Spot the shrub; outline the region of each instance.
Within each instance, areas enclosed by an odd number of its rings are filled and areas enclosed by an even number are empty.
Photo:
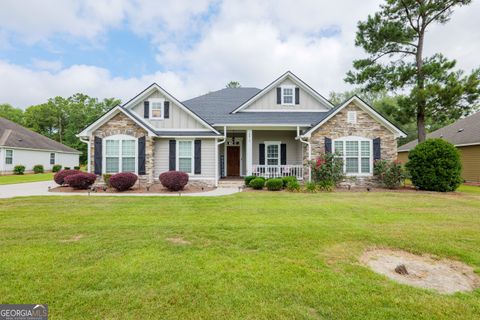
[[[57,172],[54,176],[54,180],[57,184],[62,185],[66,184],[65,183],[64,179],[68,176],[80,173],[80,171],[76,170],[65,170],[67,169]]]
[[[138,178],[136,174],[129,172],[121,172],[123,173],[118,173],[111,176],[109,180],[110,185],[118,191],[125,191],[133,187],[135,184]]]
[[[160,174],[159,178],[162,185],[166,188],[171,191],[179,191],[184,189],[184,188],[187,184],[189,180],[189,177],[187,173],[180,171],[168,171],[161,174]]]
[[[311,171],[312,173],[312,178],[314,182],[320,184],[323,188],[333,189],[340,182],[344,179],[343,166],[343,160],[331,153],[323,153],[315,160],[310,162]]]
[[[80,170],[80,166],[74,166],[75,171],[76,170]]]
[[[287,176],[282,178],[283,182],[283,188],[286,188],[289,182],[295,181],[296,183],[297,179],[295,176]]]
[[[333,191],[333,190],[335,186],[330,180],[321,180],[316,183],[316,187],[318,190],[325,191]]]
[[[287,183],[286,189],[291,192],[296,192],[300,191],[300,186],[299,182],[295,180],[295,181],[292,180]]]
[[[388,188],[392,189],[399,188],[403,183],[406,177],[405,171],[401,163],[397,161],[377,160],[374,164],[374,175],[377,180],[383,185]]]
[[[80,173],[69,175],[64,178],[64,182],[74,189],[87,189],[92,185],[94,184],[96,179],[96,175],[95,174],[80,172]]]
[[[283,187],[283,182],[282,178],[273,178],[268,180],[267,180],[265,185],[269,191],[278,191],[282,189]]]
[[[43,165],[35,165],[33,168],[33,172],[36,174],[40,173],[44,173],[44,169]]]
[[[258,177],[250,181],[249,186],[253,188],[254,189],[259,190],[263,189],[263,188],[265,184],[265,179],[262,177]]]
[[[442,192],[455,191],[462,182],[461,173],[461,164],[459,152],[452,144],[442,139],[428,139],[417,145],[414,149],[409,152],[408,159],[406,167],[410,174],[413,185],[422,190],[438,191]]]
[[[317,184],[314,182],[307,182],[305,185],[305,190],[308,192],[314,193],[317,192]]]
[[[252,175],[250,176],[246,176],[244,179],[246,187],[247,186],[249,186],[250,182],[257,177]]]
[[[14,168],[13,173],[16,175],[23,175],[25,170],[25,166],[23,165],[16,165]]]
[[[69,167],[64,167],[64,170],[71,170],[71,168]]]
[[[106,186],[109,187],[111,187],[110,183],[110,179],[112,175],[113,174],[103,174],[103,176],[102,176]]]
[[[61,165],[55,164],[57,165],[53,165],[52,169],[52,173],[53,172],[55,173],[60,171],[62,167]]]

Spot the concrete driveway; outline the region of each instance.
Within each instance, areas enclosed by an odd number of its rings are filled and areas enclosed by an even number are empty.
[[[52,181],[45,181],[43,182],[38,182],[4,185],[0,185],[0,198],[9,198],[27,196],[89,196],[89,193],[75,193],[49,192],[47,187],[53,187],[58,186]],[[239,192],[239,188],[225,188],[221,187],[210,191],[197,193],[182,193],[181,196],[220,196],[233,194]],[[92,191],[91,196],[176,196],[180,195],[177,193],[168,194],[164,193],[151,193],[147,194],[129,193],[93,193]]]

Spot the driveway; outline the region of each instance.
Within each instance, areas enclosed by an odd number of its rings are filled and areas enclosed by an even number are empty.
[[[0,185],[0,198],[9,198],[27,196],[89,196],[89,193],[75,193],[49,192],[47,187],[53,187],[58,186],[52,181],[44,181],[42,182],[22,183],[18,184]],[[190,193],[182,193],[181,196],[220,196],[233,194],[239,192],[239,188],[217,188],[208,192]],[[176,196],[180,195],[177,193],[168,194],[164,193],[151,193],[147,194],[129,193],[128,194],[122,193],[93,193],[92,191],[91,196]]]

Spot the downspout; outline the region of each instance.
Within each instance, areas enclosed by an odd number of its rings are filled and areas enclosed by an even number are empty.
[[[307,140],[303,140],[301,135],[300,134],[300,130],[298,125],[297,128],[297,135],[296,139],[297,139],[301,142],[307,145],[308,151],[308,160],[310,163],[311,159],[311,143]],[[308,181],[311,182],[311,167],[309,164],[308,169]]]
[[[219,174],[218,165],[219,165],[218,160],[218,146],[226,142],[227,137],[227,133],[226,126],[224,126],[224,133],[223,140],[219,141],[218,142],[216,138],[215,160],[216,162],[215,168],[216,166],[216,173],[215,178],[216,176],[215,186],[218,186],[218,182],[219,178],[218,179]]]
[[[82,139],[84,138],[79,137],[79,140],[82,142],[87,144],[87,172],[90,173],[91,173],[91,167],[90,150],[90,139],[86,140]]]

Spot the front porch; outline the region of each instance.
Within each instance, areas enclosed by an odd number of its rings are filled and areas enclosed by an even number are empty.
[[[299,181],[304,179],[303,153],[305,148],[303,143],[297,139],[297,133],[296,128],[268,129],[261,130],[228,128],[225,141],[218,146],[219,162],[219,176],[222,178],[230,178],[247,176],[251,175],[260,176],[267,178],[272,178],[290,176],[295,176]]]

